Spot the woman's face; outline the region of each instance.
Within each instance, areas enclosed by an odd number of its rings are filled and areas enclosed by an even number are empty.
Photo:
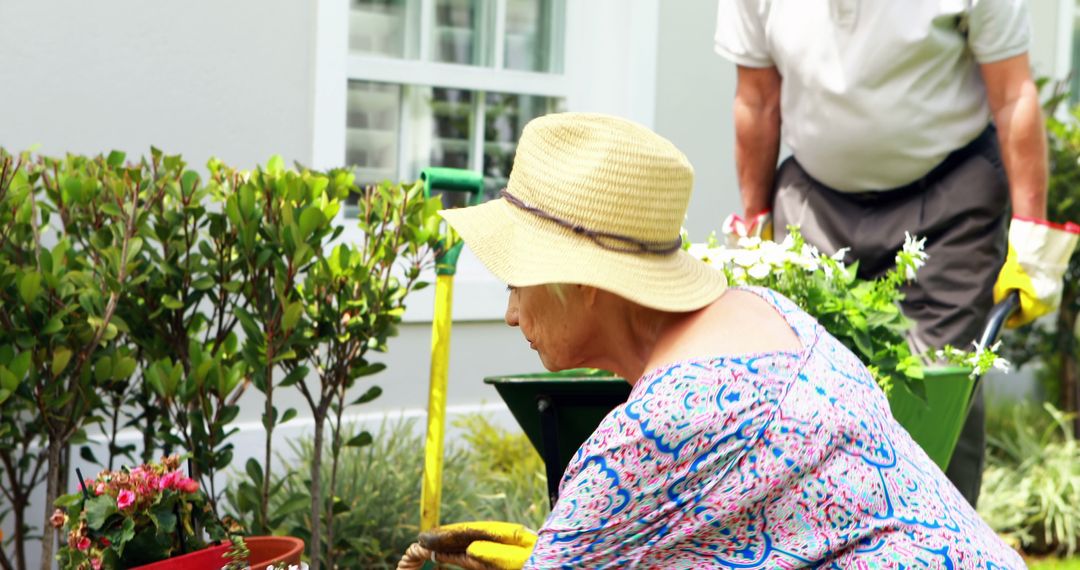
[[[505,320],[508,325],[519,327],[532,348],[537,351],[546,369],[554,371],[583,367],[593,327],[579,286],[567,285],[561,288],[561,299],[546,285],[511,287]]]

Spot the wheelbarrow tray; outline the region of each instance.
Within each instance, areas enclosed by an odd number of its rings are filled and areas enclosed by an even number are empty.
[[[572,457],[608,413],[628,398],[632,387],[620,377],[588,375],[579,369],[561,372],[511,375],[485,378],[485,382],[494,386],[533,445],[545,461],[551,491],[557,490],[558,481]],[[974,384],[969,368],[945,367],[925,370],[925,402],[902,386],[893,390],[889,400],[893,415],[938,466],[944,470],[949,462],[965,420]]]

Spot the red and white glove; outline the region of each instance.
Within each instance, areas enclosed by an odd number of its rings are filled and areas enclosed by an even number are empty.
[[[1056,310],[1060,304],[1063,286],[1063,278],[1071,256],[1080,238],[1080,226],[1074,223],[1056,224],[1043,220],[1019,217],[1014,217],[1010,224],[1008,240],[1008,254],[994,287],[994,303],[1001,301],[1012,289],[1020,292],[1020,309],[1013,314],[1005,324],[1011,328],[1019,327]]]
[[[773,223],[770,211],[764,211],[746,220],[736,214],[731,214],[724,219],[722,226],[722,232],[726,238],[727,246],[736,248],[739,238],[755,237],[765,240],[773,240]]]

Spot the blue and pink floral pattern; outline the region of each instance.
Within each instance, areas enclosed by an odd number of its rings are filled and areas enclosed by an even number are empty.
[[[636,383],[628,400],[610,413],[572,459],[561,482],[559,500],[543,528],[527,568],[928,568],[986,569],[1025,568],[1021,559],[983,522],[931,460],[892,417],[886,399],[857,358],[789,300],[767,289],[745,288],[767,299],[786,319],[802,343],[802,350],[682,361],[647,373]]]

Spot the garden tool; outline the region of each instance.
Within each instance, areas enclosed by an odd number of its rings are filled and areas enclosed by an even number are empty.
[[[1000,302],[1012,289],[1020,292],[1020,308],[1007,320],[1006,325],[1011,328],[1019,327],[1055,310],[1060,304],[1063,286],[1062,281],[1070,259],[1080,237],[1080,226],[1074,223],[1056,224],[1043,220],[1018,217],[1013,217],[1009,229],[1007,258],[994,287],[994,302]]]
[[[722,232],[727,239],[727,246],[736,247],[739,239],[746,237],[755,237],[765,240],[772,240],[774,235],[771,211],[765,211],[745,220],[737,214],[729,214],[722,223]]]
[[[522,568],[531,554],[537,538],[535,533],[519,524],[503,522],[479,521],[444,525],[420,534],[417,543],[411,545],[397,566],[398,570],[418,570],[428,561],[460,567],[466,570],[516,570]]]
[[[463,244],[448,227],[448,235],[436,258],[435,304],[432,331],[429,395],[424,467],[422,485],[420,530],[428,530],[438,525],[441,489],[447,382],[451,325],[453,278]],[[473,171],[449,168],[427,168],[420,173],[426,197],[441,196],[444,209],[464,207],[479,203],[483,187],[482,174]]]

